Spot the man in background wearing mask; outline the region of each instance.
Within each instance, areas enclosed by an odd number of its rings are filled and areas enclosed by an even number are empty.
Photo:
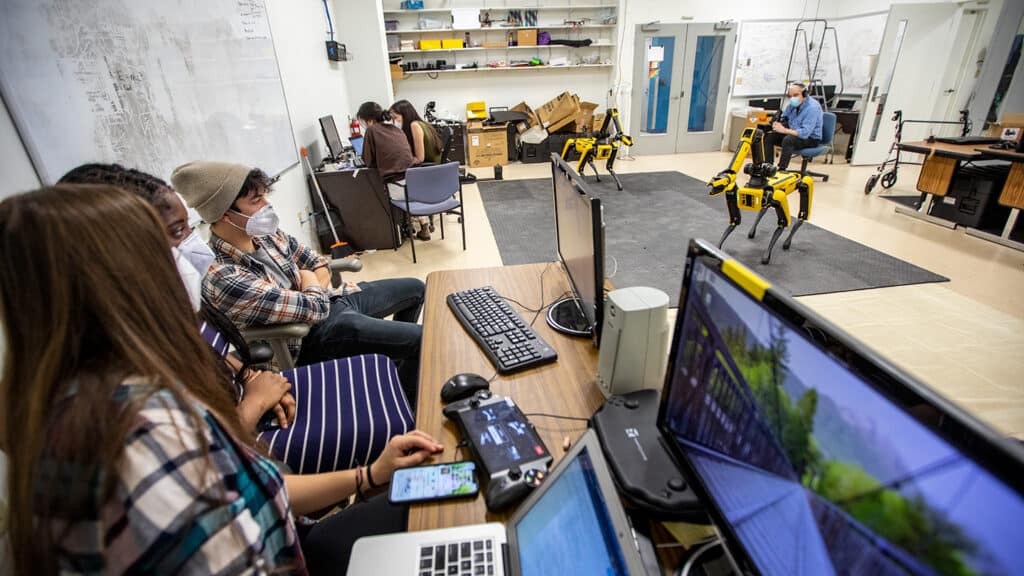
[[[198,161],[179,166],[171,176],[173,186],[211,227],[210,245],[215,257],[203,280],[203,296],[209,303],[223,312],[238,326],[243,327],[299,322],[312,325],[307,337],[289,344],[293,354],[298,353],[298,366],[367,353],[382,353],[396,362],[402,382],[410,401],[415,405],[418,374],[421,327],[416,323],[423,300],[424,283],[414,278],[389,279],[355,285],[347,282],[343,289],[331,289],[328,257],[321,256],[278,228],[278,219],[267,199],[272,180],[260,170],[229,163]],[[393,313],[395,322],[381,319]]]
[[[765,135],[764,139],[766,156],[765,161],[770,163],[774,157],[774,146],[781,145],[781,151],[778,166],[779,170],[786,170],[794,151],[819,145],[822,134],[822,122],[823,112],[820,104],[814,98],[807,98],[805,86],[799,82],[790,85],[787,91],[789,99],[783,113],[772,125],[772,131]]]

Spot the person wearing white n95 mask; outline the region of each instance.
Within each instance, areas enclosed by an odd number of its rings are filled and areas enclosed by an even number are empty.
[[[216,257],[209,245],[203,240],[194,228],[192,231],[178,246],[183,255],[201,275],[205,275],[206,271],[210,268]]]
[[[198,312],[202,301],[201,296],[202,276],[185,256],[183,252],[177,247],[171,247],[179,274],[181,277],[187,292],[194,311]]]

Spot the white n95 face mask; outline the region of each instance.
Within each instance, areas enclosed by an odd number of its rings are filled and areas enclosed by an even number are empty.
[[[198,312],[201,304],[201,292],[202,276],[180,250],[172,246],[172,250],[178,271],[187,292],[194,311]]]
[[[181,253],[192,265],[201,276],[204,276],[215,259],[215,254],[207,243],[203,241],[197,232],[193,230],[190,235],[183,240],[178,247]]]
[[[262,236],[274,234],[278,230],[279,220],[271,205],[267,204],[252,215],[248,216],[240,212],[234,211],[248,219],[245,228],[246,233],[252,236]]]

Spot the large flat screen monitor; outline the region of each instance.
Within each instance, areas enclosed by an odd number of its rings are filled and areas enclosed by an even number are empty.
[[[658,423],[711,512],[728,550],[742,573],[801,575],[860,574],[1021,574],[1024,567],[1024,452],[1018,443],[987,428],[709,245],[693,241],[689,248],[678,315]]]
[[[319,119],[320,126],[332,159],[337,159],[341,156],[343,149],[343,145],[334,120],[333,115],[327,115]]]
[[[552,154],[552,176],[557,252],[570,281],[573,297],[562,300],[550,307],[547,318],[550,325],[557,330],[570,334],[593,337],[595,345],[599,345],[601,325],[603,320],[604,252],[604,227],[600,200],[589,195],[586,190],[584,180],[556,154]]]

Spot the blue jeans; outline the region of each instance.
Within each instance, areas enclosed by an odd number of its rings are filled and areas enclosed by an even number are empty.
[[[296,365],[303,366],[328,360],[372,353],[387,355],[397,365],[402,387],[412,407],[416,406],[417,396],[420,347],[422,327],[416,323],[424,300],[425,284],[411,277],[360,283],[361,292],[332,298],[329,316],[312,327],[303,341]],[[394,320],[384,320],[383,317],[394,314]]]

